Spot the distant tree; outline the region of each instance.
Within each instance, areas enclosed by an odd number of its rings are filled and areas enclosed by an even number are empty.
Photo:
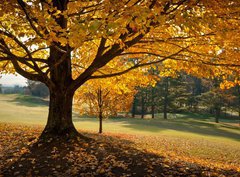
[[[205,107],[205,108],[209,109],[210,113],[214,114],[215,118],[215,122],[218,123],[219,123],[219,121],[221,113],[222,112],[224,107],[228,106],[229,98],[231,98],[231,95],[227,94],[224,90],[222,90],[218,87],[214,88],[213,87],[210,91],[203,93],[202,94],[198,96],[200,105]]]
[[[228,94],[227,101],[227,106],[225,108],[225,116],[227,116],[230,112],[231,118],[232,116],[236,117],[237,116],[239,120],[239,126],[240,124],[240,86],[238,85],[236,86],[226,90],[223,90]],[[233,116],[232,114],[233,112]]]
[[[162,112],[163,114],[164,119],[167,119],[167,113],[170,112],[178,112],[183,110],[187,108],[189,96],[191,95],[191,92],[189,92],[188,87],[189,83],[187,82],[186,81],[186,74],[180,74],[180,76],[176,78],[167,77],[163,77],[159,79],[154,87],[151,86],[142,88],[138,88],[138,92],[135,96],[133,107],[132,111],[134,111],[134,115],[136,114],[140,114],[142,118],[143,118],[145,114],[151,114],[152,118],[154,118],[154,114],[157,112]]]
[[[162,104],[162,108],[164,119],[167,119],[167,113],[170,112],[174,112],[185,111],[186,109],[188,100],[191,93],[191,92],[188,91],[188,82],[186,82],[186,78],[184,74],[180,74],[178,78],[165,77],[161,80],[159,84],[160,90],[159,94],[160,98],[163,98],[160,100],[160,104]]]
[[[164,119],[167,119],[167,115],[169,103],[169,77],[165,77],[167,78],[164,78],[163,83],[163,93],[162,91],[163,95],[163,111]]]
[[[19,86],[20,85],[15,85],[13,89],[13,93],[16,94],[23,94],[23,87]]]
[[[39,97],[44,97],[42,98],[49,96],[49,92],[48,87],[44,84],[43,83],[29,80],[27,80],[27,84],[30,91],[31,95]]]
[[[240,86],[238,85],[236,86],[237,94],[237,99],[238,107],[237,105],[238,109],[239,123],[239,127],[240,125]]]
[[[92,116],[97,116],[99,119],[99,133],[102,133],[102,123],[103,119],[112,116],[117,116],[117,113],[122,112],[127,112],[131,109],[132,103],[134,99],[134,95],[136,94],[136,86],[145,86],[154,82],[151,78],[151,76],[146,75],[140,70],[134,70],[126,74],[116,77],[109,78],[96,80],[92,80],[85,83],[82,88],[77,91],[74,98],[75,100],[75,108],[81,113],[79,114],[84,114]]]
[[[141,115],[142,120],[144,118],[146,114],[151,113],[152,115],[153,108],[154,100],[152,100],[152,92],[151,92],[153,87],[151,86],[147,87],[138,87],[137,90],[138,90],[136,95],[134,97],[133,108],[135,109],[132,109],[132,114],[137,115],[135,114]]]
[[[156,95],[156,91],[155,87],[152,86],[151,89],[151,97],[150,95],[151,99],[151,113],[152,119],[155,118],[156,104],[156,100],[155,102],[156,98],[155,100]]]
[[[135,118],[136,113],[137,115],[137,110],[138,100],[135,94],[133,101],[131,113],[132,113],[132,118]]]
[[[2,84],[0,84],[0,95],[2,92]]]

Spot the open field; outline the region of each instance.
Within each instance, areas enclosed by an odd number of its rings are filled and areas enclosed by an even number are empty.
[[[127,118],[115,118],[104,121],[103,127],[104,135],[127,140],[131,146],[140,150],[177,160],[182,160],[214,168],[232,169],[239,170],[240,164],[240,127],[236,124],[230,122],[217,124],[213,122],[211,118],[198,115],[177,115],[177,118],[168,120],[164,120],[159,118],[153,120],[149,119],[147,120]],[[0,125],[9,125],[13,124],[13,126],[20,125],[27,125],[34,128],[37,124],[40,132],[46,122],[47,114],[47,103],[44,101],[29,97],[16,95],[0,95]],[[93,118],[81,118],[74,114],[74,123],[78,130],[87,133],[96,133],[98,129],[98,120]]]

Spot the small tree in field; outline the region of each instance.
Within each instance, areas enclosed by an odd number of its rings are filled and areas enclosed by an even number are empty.
[[[160,63],[167,60],[175,61],[165,63],[173,68],[182,69],[196,73],[194,67],[202,68],[198,72],[200,76],[208,74],[203,66],[207,64],[221,66],[211,73],[219,76],[225,74],[234,74],[233,71],[237,71],[239,55],[239,31],[239,0],[153,0],[101,0],[86,1],[82,0],[1,0],[0,9],[0,72],[16,72],[28,79],[45,83],[50,93],[50,99],[48,121],[42,135],[76,135],[77,133],[72,121],[72,103],[74,92],[87,81],[92,79],[103,78],[120,75],[138,67]],[[127,59],[131,57],[140,59],[134,65]],[[111,67],[111,61],[119,61],[119,66]],[[123,70],[116,72],[116,67]]]
[[[155,83],[154,76],[148,75],[148,73],[141,70],[134,70],[136,71],[131,71],[126,74],[119,76],[106,79],[92,80],[87,82],[76,92],[75,97],[75,106],[78,111],[82,114],[96,116],[99,118],[99,133],[102,133],[103,130],[102,125],[103,118],[107,118],[110,116],[117,116],[117,112],[129,112],[132,104],[135,93],[137,92],[136,87],[139,86],[146,86]]]

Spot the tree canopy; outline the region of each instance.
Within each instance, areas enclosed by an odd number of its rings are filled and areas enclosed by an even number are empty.
[[[209,77],[213,75],[232,79],[234,74],[234,83],[238,83],[239,69],[239,34],[239,29],[240,4],[239,0],[160,0],[95,0],[91,1],[81,0],[2,0],[0,6],[0,69],[1,73],[10,72],[17,72],[28,79],[43,82],[50,88],[50,111],[46,130],[52,131],[56,129],[63,132],[73,126],[71,117],[72,99],[74,92],[89,79],[103,78],[120,75],[136,68],[164,62],[165,65],[172,69],[183,70],[196,75]],[[138,58],[133,63],[129,58]],[[112,63],[119,62],[118,68]]]
[[[102,79],[95,80],[91,80],[87,82],[76,92],[75,97],[76,107],[80,114],[85,114],[93,116],[99,116],[100,108],[104,118],[111,116],[117,116],[117,112],[129,112],[134,96],[137,92],[137,87],[145,87],[151,85],[155,85],[155,77],[146,70],[139,68],[128,72],[128,74],[121,75],[119,76]],[[118,65],[118,63],[115,64]]]

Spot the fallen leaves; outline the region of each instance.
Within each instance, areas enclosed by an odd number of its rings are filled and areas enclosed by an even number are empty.
[[[199,164],[203,166],[207,166],[211,168],[226,169],[233,169],[240,172],[240,151],[239,147],[223,144],[220,142],[210,142],[209,140],[199,139],[175,137],[161,136],[128,135],[122,134],[117,134],[109,133],[108,135],[118,138],[131,141],[132,142],[132,147],[134,147],[145,152],[157,154],[176,161],[184,161],[189,162],[193,164]]]
[[[180,153],[171,154],[171,156],[162,152],[160,146],[165,146],[168,140],[162,141],[159,138],[146,136],[117,135],[111,134],[100,135],[85,132],[84,135],[90,137],[90,139],[78,138],[70,140],[62,139],[53,139],[44,143],[33,137],[39,137],[42,128],[15,125],[11,124],[4,124],[0,123],[0,131],[1,135],[0,140],[1,144],[0,149],[0,175],[9,176],[47,176],[50,174],[56,176],[144,176],[238,176],[240,173],[235,169],[211,167],[196,162],[192,163],[188,158],[183,158]],[[158,140],[155,144],[151,140]],[[146,145],[144,147],[144,141]],[[161,150],[159,152],[157,148]]]

